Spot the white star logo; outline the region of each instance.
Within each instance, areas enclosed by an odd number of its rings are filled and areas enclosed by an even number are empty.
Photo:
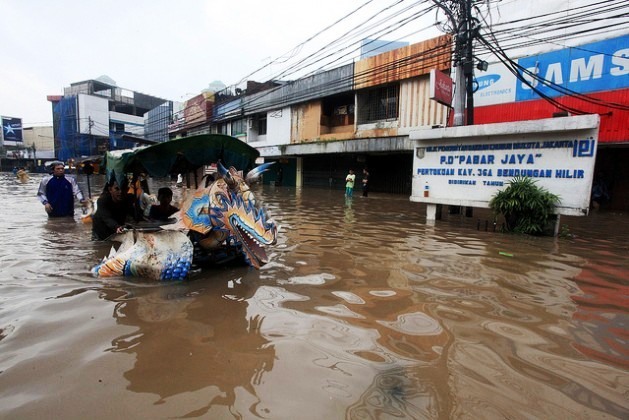
[[[15,134],[13,127],[8,123],[7,124],[5,127],[5,131],[6,135],[13,134]]]

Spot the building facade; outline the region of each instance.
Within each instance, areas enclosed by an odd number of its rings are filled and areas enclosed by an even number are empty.
[[[407,134],[413,129],[445,125],[448,118],[448,108],[429,99],[429,76],[431,68],[448,73],[451,60],[450,36],[443,36],[403,47],[360,60],[354,63],[290,82],[258,84],[248,84],[246,90],[217,92],[214,98],[212,118],[192,125],[184,124],[171,132],[172,137],[202,133],[222,133],[231,135],[256,147],[266,161],[276,161],[275,170],[264,178],[268,182],[276,182],[277,173],[281,167],[283,185],[343,188],[345,175],[350,168],[358,172],[367,167],[371,172],[375,191],[411,194],[412,146]]]
[[[137,143],[128,138],[142,139],[147,135],[154,141],[167,141],[167,129],[172,113],[172,103],[164,99],[118,87],[113,80],[103,77],[98,79],[76,82],[65,88],[63,95],[49,95],[48,100],[52,103],[53,115],[53,126],[56,157],[62,160],[66,160],[101,154],[108,150],[118,149],[131,147]]]
[[[267,161],[276,161],[282,169],[283,185],[343,188],[345,175],[350,168],[360,173],[363,168],[370,168],[372,191],[410,194],[411,188],[414,142],[408,138],[411,131],[443,127],[453,124],[450,108],[430,99],[430,70],[435,69],[445,74],[450,74],[452,45],[450,36],[442,36],[363,59],[354,63],[297,80],[266,85],[263,90],[226,91],[217,93],[213,99],[211,116],[204,122],[199,122],[187,133],[217,132],[231,135],[256,147]],[[628,101],[629,67],[628,35],[607,38],[592,40],[568,49],[549,44],[547,51],[524,55],[514,60],[521,66],[541,73],[567,90],[551,93],[555,101],[548,101],[549,92],[536,93],[496,61],[490,62],[486,72],[477,74],[474,98],[475,125],[543,119],[568,115],[564,108],[574,107],[584,114],[599,114],[601,122],[595,172],[609,184],[611,195],[607,209],[629,210],[629,170],[625,163],[629,155]],[[269,173],[264,180],[274,182],[277,174]]]

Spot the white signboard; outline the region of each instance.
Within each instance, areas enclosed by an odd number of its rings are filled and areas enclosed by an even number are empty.
[[[526,176],[535,180],[537,185],[546,189],[560,197],[559,214],[572,215],[584,215],[588,212],[597,144],[599,119],[598,115],[583,116],[520,122],[461,127],[433,130],[420,130],[409,133],[411,140],[418,140],[414,158],[411,201],[486,208],[493,195],[508,186],[508,181],[517,176]]]
[[[478,107],[483,106],[515,102],[516,96],[516,84],[517,80],[514,74],[509,71],[502,63],[493,63],[489,65],[487,72],[477,72],[476,77],[477,89],[474,93],[474,106]]]

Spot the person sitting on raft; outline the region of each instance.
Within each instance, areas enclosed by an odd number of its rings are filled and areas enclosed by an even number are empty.
[[[173,191],[167,187],[163,187],[158,190],[158,194],[157,198],[160,204],[155,204],[150,207],[149,216],[150,219],[155,220],[164,221],[168,220],[170,216],[180,210],[176,207],[171,205],[171,203],[173,196]]]

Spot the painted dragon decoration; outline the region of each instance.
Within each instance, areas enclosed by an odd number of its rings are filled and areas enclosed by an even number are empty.
[[[162,280],[179,280],[187,278],[192,266],[207,266],[241,258],[252,267],[258,269],[269,261],[265,248],[276,243],[278,228],[274,221],[268,218],[266,209],[259,205],[250,187],[271,164],[267,163],[254,168],[246,175],[232,167],[225,168],[219,160],[217,164],[218,179],[207,186],[199,188],[184,200],[178,215],[179,220],[176,224],[164,226],[167,230],[147,233],[131,231],[115,236],[112,240],[122,243],[117,251],[112,248],[110,255],[92,269],[94,275],[100,277],[123,276],[139,276]]]

